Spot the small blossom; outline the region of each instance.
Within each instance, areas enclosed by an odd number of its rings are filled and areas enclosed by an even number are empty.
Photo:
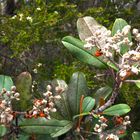
[[[61,99],[61,96],[59,95],[54,96],[55,99]]]
[[[133,66],[132,65],[131,70],[133,73],[138,75],[139,70],[137,69],[139,68],[137,68]]]
[[[36,66],[41,67],[42,65],[42,63],[38,63],[38,65]]]
[[[41,11],[41,8],[39,7],[36,8],[37,11]]]
[[[111,133],[112,134],[109,134],[106,138],[106,140],[119,140],[119,137],[118,136]]]
[[[12,86],[11,89],[12,91],[16,91],[16,86]]]
[[[27,20],[31,22],[33,21],[32,17],[29,16],[25,18],[27,19]]]
[[[23,14],[19,14],[19,18],[20,16],[19,20],[22,21],[23,17]]]
[[[33,71],[35,74],[38,73],[37,69],[33,69]]]
[[[15,15],[10,19],[16,19],[17,17],[17,15]]]
[[[139,31],[137,30],[139,29],[134,28],[132,31],[133,34],[136,35],[137,35]]]
[[[125,36],[128,35],[129,31],[130,33],[131,26],[130,25],[126,25],[122,30],[122,34]]]
[[[92,44],[88,43],[84,45],[84,48],[87,50],[91,50],[92,48]]]
[[[14,95],[15,98],[18,98],[20,95],[17,91]]]
[[[125,77],[127,75],[127,71],[126,70],[122,70],[121,72],[120,70],[120,74],[119,72],[120,77]]]
[[[55,109],[57,108],[53,108],[49,111],[54,112],[58,111]]]
[[[52,89],[51,85],[47,85],[47,91],[50,91]]]

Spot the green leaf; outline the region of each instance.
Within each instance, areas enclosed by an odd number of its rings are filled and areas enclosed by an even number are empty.
[[[126,104],[116,104],[118,105],[114,105],[105,110],[104,110],[103,114],[114,116],[115,115],[123,115],[127,113],[131,110],[129,106]]]
[[[28,134],[32,134],[32,133],[36,134],[40,134],[40,135],[44,134],[48,134],[52,136],[52,137],[56,137],[61,135],[65,133],[71,129],[73,125],[72,126],[72,122],[65,120],[61,120],[61,121],[53,119],[49,120],[48,120],[44,118],[33,119],[35,118],[31,119],[25,119],[20,122],[19,126],[22,131]]]
[[[138,88],[140,88],[140,80],[136,80],[136,82],[135,83]]]
[[[6,129],[5,125],[0,125],[0,137],[4,136],[7,132],[7,127]]]
[[[87,16],[85,17],[79,18],[77,22],[77,27],[80,39],[83,40],[84,40],[89,37],[94,35],[97,30],[100,29],[104,32],[108,30],[103,26],[98,23],[97,22],[93,17]]]
[[[118,31],[122,31],[123,28],[127,25],[129,24],[124,20],[120,18],[119,18],[117,19],[116,19],[113,25],[112,32],[112,36],[114,36]],[[120,46],[121,48],[121,52],[122,54],[126,53],[129,49],[130,48],[126,45],[122,45]],[[128,36],[129,40],[132,41],[131,33],[129,33]]]
[[[95,99],[97,107],[99,104],[100,98],[103,98],[105,100],[112,92],[112,88],[108,86],[104,86],[106,87],[99,88],[93,96]]]
[[[87,96],[89,97],[85,97],[83,101],[82,108],[82,112],[85,113],[83,112],[88,112],[92,110],[95,104],[95,99],[92,99],[94,98]]]
[[[24,133],[25,134],[20,134],[19,133],[18,138],[13,138],[13,140],[29,140],[30,139],[30,135],[28,135]]]
[[[108,60],[107,65],[117,71],[119,71],[119,68],[113,63],[109,61]]]
[[[70,81],[70,84],[69,84],[67,93],[69,105],[72,113],[72,116],[79,114],[80,112],[78,111],[80,111],[79,107],[80,109],[80,100],[82,95],[86,96],[88,92],[88,89],[86,79],[84,74],[80,72],[77,72],[73,74]]]
[[[83,62],[94,66],[98,68],[106,68],[107,66],[105,63],[98,58],[92,55],[92,53],[88,52],[90,51],[85,50],[83,46],[85,44],[79,40],[75,38],[70,36],[67,36],[63,38],[62,41],[63,45],[78,59]]]
[[[140,140],[140,132],[133,132],[132,135],[133,140]]]
[[[13,105],[15,110],[22,111],[24,111],[28,109],[29,107],[30,109],[31,103],[30,99],[31,97],[31,92],[30,94],[32,83],[32,78],[30,73],[28,72],[23,72],[17,77],[16,82],[16,86],[17,90],[20,94],[20,101],[14,101]]]
[[[9,91],[10,91],[12,86],[13,86],[13,82],[10,76],[0,75],[0,91],[4,88]]]
[[[58,111],[63,117],[64,118],[70,120],[71,118],[70,108],[69,107],[67,97],[67,89],[68,87],[65,81],[61,80],[56,79],[58,80],[53,80],[51,84],[54,89],[56,88],[54,87],[59,87],[63,89],[64,89],[64,93],[63,91],[60,95],[61,97],[62,98],[58,100],[58,99],[55,100],[55,104],[57,109],[57,113]],[[53,93],[56,95],[57,95],[59,94],[55,92],[55,89]]]

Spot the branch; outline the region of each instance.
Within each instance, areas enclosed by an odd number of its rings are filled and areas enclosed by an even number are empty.
[[[107,108],[113,104],[115,100],[119,93],[119,89],[122,83],[120,82],[116,82],[115,85],[112,95],[108,101],[103,105],[95,110],[94,110],[90,113],[94,113],[97,114],[102,112]]]

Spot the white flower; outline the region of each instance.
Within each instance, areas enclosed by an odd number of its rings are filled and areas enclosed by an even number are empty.
[[[43,99],[42,102],[44,104],[48,103],[47,102],[47,100]]]
[[[109,134],[106,138],[106,140],[119,140],[119,137],[118,136],[111,133],[112,134]]]
[[[112,57],[112,53],[108,51],[105,51],[106,58],[107,57]]]
[[[138,68],[137,68],[133,66],[132,65],[131,70],[134,74],[138,74],[139,71]]]
[[[140,34],[139,32],[136,36],[136,40],[139,41],[140,41]]]
[[[92,44],[88,43],[86,43],[85,45],[84,43],[84,48],[87,50],[91,50],[92,48]]]
[[[127,75],[127,71],[125,70],[121,70],[119,75],[121,76],[119,77],[125,77]]]
[[[19,14],[19,18],[20,16],[19,20],[21,21],[23,18],[23,14]]]
[[[39,113],[37,112],[39,111],[35,110],[33,111],[33,115],[35,115]]]
[[[101,126],[102,128],[106,128],[108,125],[106,123],[102,123]]]
[[[59,95],[54,96],[55,99],[61,99],[61,96]]]
[[[39,7],[35,9],[38,11],[41,11],[41,8]]]
[[[42,63],[38,63],[38,65],[36,66],[41,67],[42,65]]]
[[[128,35],[129,31],[130,31],[131,27],[130,25],[126,25],[122,30],[122,34],[125,36]]]
[[[51,85],[47,85],[47,91],[50,91],[52,89]]]
[[[17,91],[14,95],[15,98],[18,98],[20,95]]]
[[[37,69],[33,69],[33,71],[35,74],[38,73]]]
[[[130,118],[129,116],[125,116],[124,119],[128,121]]]
[[[132,32],[134,35],[137,35],[139,31],[137,30],[139,29],[134,28]]]
[[[49,111],[54,112],[58,111],[55,109],[57,108],[53,108]]]
[[[32,17],[29,16],[25,18],[27,19],[27,20],[31,22],[33,21]]]
[[[130,68],[130,65],[123,65],[123,68],[127,69],[125,70],[130,70],[131,66]]]
[[[100,127],[97,123],[94,128],[94,131],[99,133],[102,132],[102,127]]]
[[[18,15],[14,15],[11,19],[15,19],[17,16]]]

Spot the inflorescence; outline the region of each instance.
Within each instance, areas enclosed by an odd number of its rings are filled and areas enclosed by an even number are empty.
[[[15,99],[18,100],[19,100],[19,98],[20,94],[17,92],[16,91],[16,87],[14,86],[12,86],[10,91],[7,91],[4,87],[2,90],[0,94],[0,124],[8,124],[13,120],[14,116],[13,112],[12,107],[11,101]]]
[[[119,136],[125,134],[127,127],[128,126],[131,124],[129,116],[122,117],[118,116],[115,116],[112,121],[113,121],[114,126],[113,129],[109,130],[108,128],[110,121],[106,118],[103,116],[99,116],[99,124],[95,124],[94,131],[99,135],[100,139],[101,140],[119,140]]]
[[[119,29],[117,32],[114,36],[111,35],[111,31],[106,29],[105,27],[99,26],[98,30],[96,31],[94,35],[89,37],[85,39],[86,44],[84,46],[85,49],[90,50],[93,48],[95,48],[98,50],[95,52],[95,56],[97,57],[101,56],[105,58],[109,61],[114,62],[114,63],[119,69],[119,75],[122,80],[126,79],[129,76],[135,74],[137,75],[140,70],[140,34],[138,30],[139,29],[133,29],[132,34],[133,32],[134,37],[137,42],[137,45],[135,49],[130,50],[130,49],[133,45],[133,42],[129,40],[129,35],[131,27],[130,25],[126,25],[121,31]],[[114,55],[118,55],[120,58],[117,63],[114,60]],[[128,51],[122,54],[121,49],[123,47],[128,47],[126,48]]]

